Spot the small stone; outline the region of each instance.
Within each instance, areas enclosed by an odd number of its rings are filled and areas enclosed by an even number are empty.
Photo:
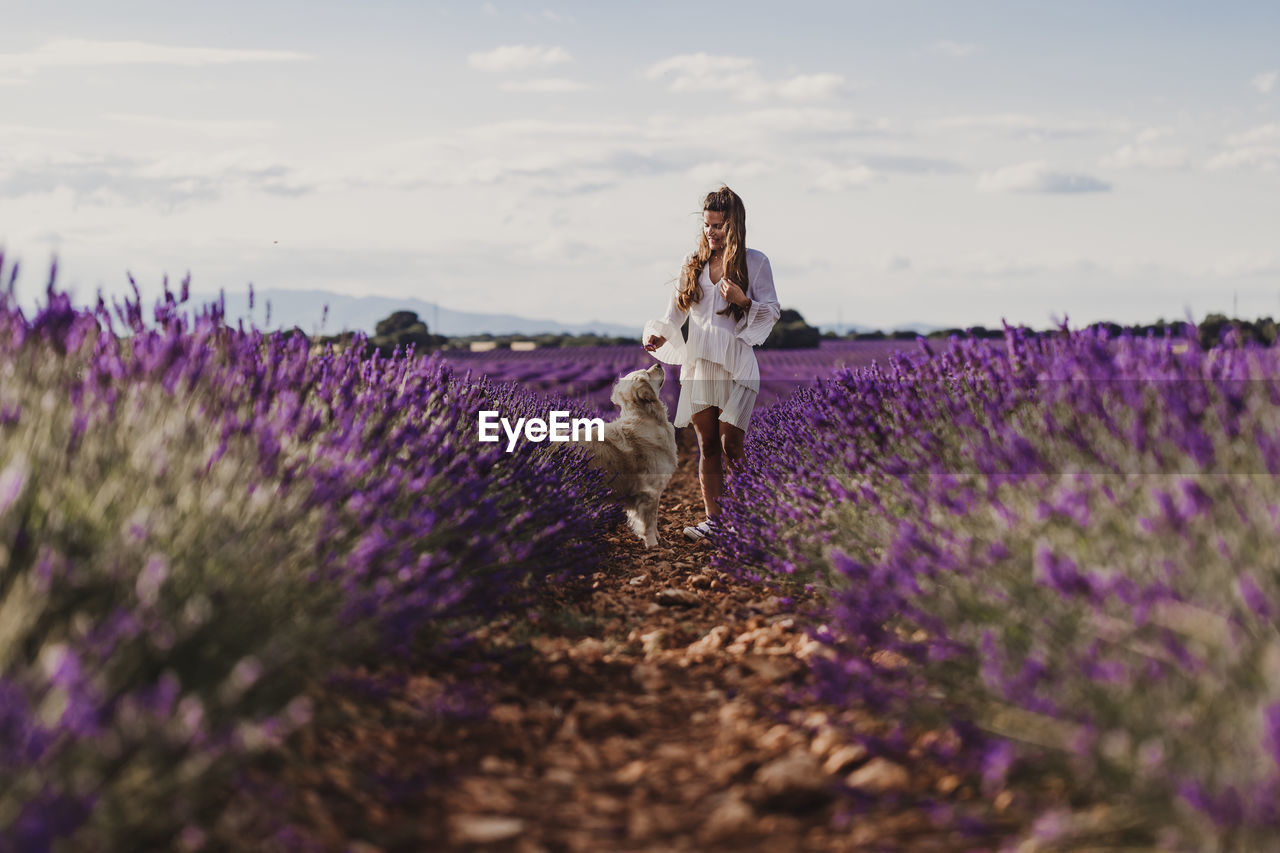
[[[779,750],[791,741],[795,740],[796,736],[792,728],[784,724],[777,724],[767,731],[759,740],[759,745],[764,749],[770,751]]]
[[[872,654],[871,659],[872,663],[884,669],[892,671],[900,669],[908,665],[909,661],[900,654],[890,650],[879,650]]]
[[[847,744],[836,749],[829,755],[823,766],[824,771],[833,774],[839,773],[854,764],[864,759],[867,754],[866,748],[860,744]]]
[[[757,770],[754,779],[764,802],[771,807],[795,810],[802,810],[825,802],[830,796],[827,786],[827,778],[816,760],[806,752],[797,750],[763,765]]]
[[[620,784],[627,785],[633,785],[640,781],[645,775],[648,768],[646,762],[639,760],[633,760],[615,773],[615,778]]]
[[[647,691],[654,692],[663,688],[666,684],[666,679],[661,670],[657,665],[649,663],[639,663],[632,669],[632,679]]]
[[[571,787],[576,781],[577,777],[573,771],[564,767],[553,767],[548,769],[544,775],[544,780],[548,783],[567,787]]]
[[[775,596],[765,600],[752,602],[749,606],[753,611],[767,615],[771,615],[779,613],[780,609],[780,604]]]
[[[730,633],[730,629],[722,625],[713,628],[705,635],[690,645],[687,652],[692,655],[705,655],[720,650]]]
[[[570,654],[575,658],[592,660],[597,659],[603,655],[605,648],[604,643],[598,639],[593,637],[588,637],[583,639],[575,645]]]
[[[647,657],[653,656],[662,650],[666,632],[661,629],[656,629],[647,633],[640,635],[643,653]]]
[[[703,839],[710,842],[721,841],[744,835],[752,830],[755,819],[755,813],[751,806],[736,794],[731,794],[711,813],[703,827],[701,834]]]
[[[648,575],[642,574],[631,578],[628,582],[630,586],[640,586],[644,584],[648,581]]]
[[[845,782],[851,787],[869,793],[883,793],[904,789],[909,785],[910,778],[906,768],[880,757],[875,757],[862,767],[850,773]]]
[[[468,815],[456,817],[453,822],[454,831],[459,841],[467,843],[487,844],[514,838],[524,832],[524,822],[516,818],[487,815]]]
[[[657,593],[656,600],[659,604],[666,606],[697,607],[701,602],[698,596],[689,591],[672,588],[666,588]]]
[[[791,674],[792,669],[777,656],[752,654],[746,654],[740,660],[740,664],[750,672],[768,681],[773,682],[783,680]]]
[[[642,809],[632,809],[627,816],[627,837],[631,840],[642,840],[652,835],[654,828],[654,820],[649,811]]]
[[[839,742],[840,737],[836,730],[830,726],[826,726],[821,729],[813,738],[810,744],[810,752],[816,756],[821,757],[825,755],[835,748]]]

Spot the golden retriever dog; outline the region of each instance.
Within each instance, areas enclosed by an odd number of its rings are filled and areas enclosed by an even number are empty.
[[[645,370],[636,370],[621,377],[616,383],[610,400],[621,409],[619,418],[604,425],[603,440],[579,441],[578,445],[587,449],[594,465],[606,472],[610,486],[622,501],[630,528],[649,548],[659,544],[657,514],[660,498],[677,467],[677,451],[674,427],[658,394],[665,379],[665,371],[659,363]]]

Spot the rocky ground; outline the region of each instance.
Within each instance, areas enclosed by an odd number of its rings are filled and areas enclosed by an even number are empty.
[[[302,742],[303,760],[288,780],[300,821],[338,850],[612,851],[967,850],[997,848],[998,839],[956,832],[956,814],[972,813],[989,824],[1013,823],[1007,794],[987,801],[970,782],[917,762],[908,768],[868,756],[839,732],[874,723],[851,712],[796,701],[808,678],[806,658],[820,651],[806,633],[802,606],[784,605],[768,591],[709,569],[710,543],[687,543],[680,530],[703,517],[691,437],[682,436],[679,468],[661,503],[663,545],[650,551],[621,527],[610,539],[609,569],[541,600],[534,620],[513,619],[484,628],[471,648],[425,673],[363,673],[359,689],[329,688],[320,698],[321,712]],[[919,805],[923,793],[955,808],[940,828]],[[489,708],[484,716],[466,712],[478,705]]]

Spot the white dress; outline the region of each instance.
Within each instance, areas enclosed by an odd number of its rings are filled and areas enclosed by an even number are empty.
[[[703,297],[684,312],[678,306],[679,279],[673,286],[665,315],[644,325],[642,341],[653,335],[665,336],[666,342],[652,353],[660,361],[681,366],[681,390],[674,421],[676,427],[689,426],[693,413],[709,407],[720,408],[719,419],[746,430],[759,390],[759,367],[752,348],[766,340],[780,313],[769,260],[762,252],[747,248],[748,285],[745,293],[753,302],[742,320],[736,322],[730,314],[717,314],[729,304],[720,294],[718,283],[710,282],[709,263],[703,267],[699,281]],[[689,320],[689,339],[684,341],[680,329],[687,316]]]

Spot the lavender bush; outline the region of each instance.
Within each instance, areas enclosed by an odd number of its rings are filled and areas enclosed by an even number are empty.
[[[248,757],[276,747],[309,717],[305,688],[341,666],[438,645],[474,620],[520,604],[537,584],[596,568],[596,534],[618,520],[586,460],[531,444],[512,454],[476,442],[476,411],[494,407],[512,416],[546,413],[547,401],[508,387],[460,380],[439,360],[359,358],[361,348],[312,350],[305,338],[228,328],[220,305],[184,314],[185,295],[166,294],[146,323],[138,297],[110,309],[76,310],[50,279],[46,303],[30,318],[15,306],[13,268],[0,313],[0,850],[193,849],[217,844],[228,824],[228,787]]]
[[[1033,339],[1011,331],[1003,347],[956,341],[945,351],[838,374],[763,415],[725,502],[726,521],[735,529],[719,559],[720,566],[786,584],[806,584],[827,592],[822,638],[833,653],[816,664],[824,698],[869,707],[890,721],[951,729],[950,753],[941,756],[981,774],[989,794],[1027,775],[1056,774],[1069,781],[1069,803],[1107,806],[1103,819],[1058,811],[1045,814],[1034,832],[1059,844],[1107,837],[1189,850],[1259,850],[1275,843],[1280,779],[1280,571],[1277,526],[1280,521],[1280,368],[1272,352],[1234,345],[1203,353],[1191,342],[1075,332]],[[870,744],[883,752],[905,751],[911,741],[889,735]]]

